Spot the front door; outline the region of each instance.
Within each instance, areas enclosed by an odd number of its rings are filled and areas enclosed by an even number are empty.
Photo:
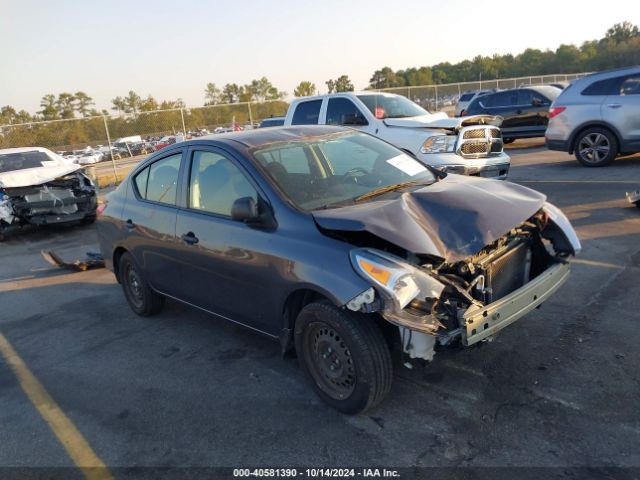
[[[176,237],[179,245],[177,254],[181,261],[181,276],[179,298],[201,308],[234,321],[273,335],[278,335],[281,327],[281,317],[276,313],[279,286],[277,270],[279,263],[268,251],[273,242],[272,233],[252,227],[231,218],[231,209],[235,200],[244,197],[252,197],[256,203],[261,201],[255,185],[236,161],[225,153],[215,149],[194,149],[189,153],[191,166],[188,177],[187,202],[186,207],[178,212],[176,224]]]

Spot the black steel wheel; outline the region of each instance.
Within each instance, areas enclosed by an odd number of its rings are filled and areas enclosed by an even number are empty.
[[[611,163],[617,155],[618,151],[617,141],[613,133],[606,129],[597,127],[591,128],[579,134],[575,144],[575,155],[577,160],[583,165],[589,167],[598,167],[605,166]]]
[[[389,349],[383,336],[373,317],[355,313],[338,308],[326,301],[318,301],[304,307],[297,318],[295,328],[295,345],[301,367],[310,381],[315,391],[326,403],[345,413],[360,413],[372,407],[381,401],[389,391],[392,380],[392,365]]]
[[[164,297],[153,291],[143,275],[141,270],[136,264],[132,256],[127,252],[121,255],[119,266],[119,276],[125,296],[132,310],[137,314],[141,316],[149,316],[158,313],[162,308],[164,304]]]

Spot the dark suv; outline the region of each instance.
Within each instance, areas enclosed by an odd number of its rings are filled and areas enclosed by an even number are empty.
[[[360,412],[381,401],[390,389],[392,374],[390,346],[396,345],[409,358],[432,360],[436,347],[469,346],[486,340],[544,302],[569,276],[568,258],[581,247],[567,218],[540,193],[512,183],[439,172],[374,136],[344,127],[304,126],[267,128],[202,138],[171,145],[143,160],[111,195],[98,223],[99,241],[106,265],[114,271],[130,307],[141,316],[160,312],[165,298],[175,299],[252,329],[279,341],[283,351],[293,350],[318,396],[337,409],[351,413]]]
[[[540,137],[544,136],[548,121],[548,113],[551,105],[561,92],[558,88],[550,86],[529,86],[525,88],[512,89],[484,95],[473,100],[464,112],[465,116],[484,114],[500,116],[504,119],[501,126],[504,144],[511,143],[516,139],[523,138]]]

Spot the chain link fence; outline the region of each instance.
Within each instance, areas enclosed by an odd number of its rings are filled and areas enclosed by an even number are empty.
[[[91,156],[88,152],[99,152],[99,160],[115,160],[147,154],[162,146],[176,141],[176,137],[189,138],[210,133],[217,133],[240,129],[256,128],[262,119],[285,115],[288,107],[287,101],[276,101],[227,104],[190,108],[183,108],[74,119],[32,122],[20,124],[0,125],[0,149],[33,146],[45,147],[71,157]],[[460,95],[468,90],[489,89],[504,89],[535,84],[565,82],[587,75],[587,73],[573,74],[557,74],[438,85],[399,87],[378,90],[403,95],[432,111],[442,110],[451,113]],[[113,162],[113,173],[117,178],[115,162]]]
[[[522,86],[554,83],[571,81],[589,74],[590,73],[578,73],[576,74],[554,74],[538,76],[531,76],[491,80],[422,86],[413,86],[379,89],[378,91],[403,95],[431,111],[452,111],[460,96],[465,92],[478,90],[518,88]]]

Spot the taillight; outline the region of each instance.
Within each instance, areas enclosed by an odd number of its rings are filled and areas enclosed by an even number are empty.
[[[96,216],[101,216],[106,208],[108,203],[105,199],[104,203],[99,204],[96,209]]]
[[[466,116],[467,113],[466,110],[462,110],[460,114],[460,117]]]
[[[561,106],[557,107],[554,107],[549,110],[548,114],[548,118],[550,119],[558,115],[566,110],[566,107],[562,107]]]

